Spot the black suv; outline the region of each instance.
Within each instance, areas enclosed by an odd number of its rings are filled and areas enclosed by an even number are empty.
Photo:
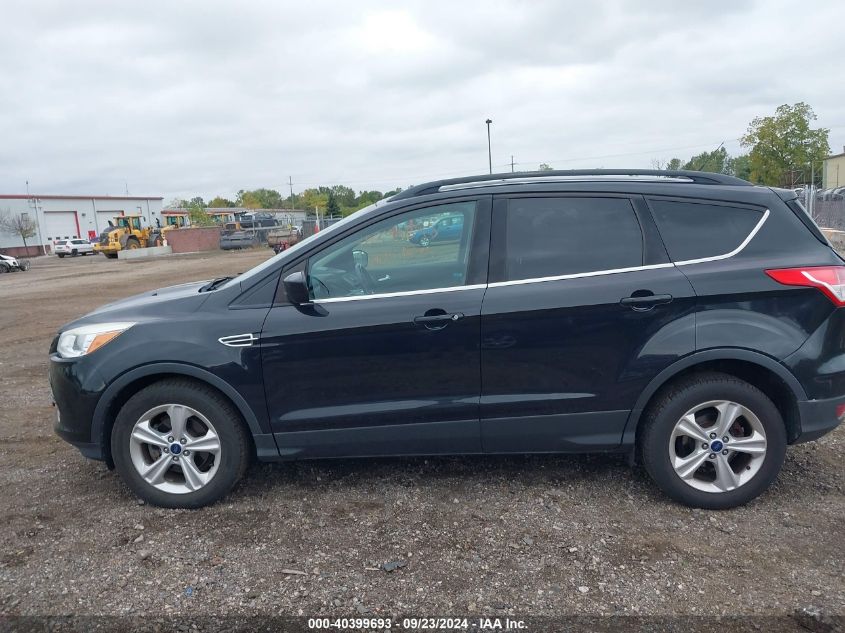
[[[252,459],[273,460],[358,456],[586,452],[616,452],[640,459],[659,487],[679,502],[706,508],[728,508],[754,499],[776,479],[788,444],[814,440],[836,427],[845,412],[845,264],[789,191],[756,186],[728,176],[685,171],[601,170],[496,175],[440,181],[417,186],[349,217],[237,277],[171,287],[110,304],[62,328],[51,347],[50,379],[59,414],[55,431],[86,455],[114,465],[131,490],[148,502],[168,507],[198,507],[219,499],[231,489]],[[408,238],[444,218],[461,218],[460,236],[420,248]]]

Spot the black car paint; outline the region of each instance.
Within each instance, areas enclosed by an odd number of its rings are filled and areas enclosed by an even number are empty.
[[[119,404],[137,388],[160,376],[186,375],[213,385],[231,399],[248,423],[260,459],[365,455],[604,450],[631,451],[639,418],[649,398],[668,379],[698,362],[736,358],[770,369],[792,390],[809,433],[790,438],[794,441],[836,426],[829,418],[845,392],[845,342],[841,333],[843,315],[817,290],[781,286],[763,274],[765,268],[842,263],[785,204],[780,193],[763,188],[644,182],[575,182],[483,187],[472,191],[435,193],[391,202],[335,232],[318,234],[308,247],[282,253],[262,276],[200,293],[201,283],[175,286],[110,304],[64,327],[115,320],[138,322],[103,349],[78,359],[61,359],[51,347],[51,384],[61,416],[55,430],[91,458],[110,459],[108,437]],[[510,195],[572,195],[622,195],[632,200],[644,233],[645,266],[667,264],[668,257],[648,211],[648,198],[666,195],[776,208],[756,238],[736,257],[692,266],[665,266],[625,273],[527,284],[496,285],[501,253],[495,208]],[[281,276],[303,268],[311,254],[369,223],[414,208],[457,198],[480,201],[469,283],[478,289],[324,304],[294,305],[285,300]],[[672,302],[641,312],[620,303],[624,298],[650,293],[672,295]],[[440,311],[464,316],[441,330],[431,330],[413,321],[415,317]],[[259,345],[244,348],[226,347],[217,339],[241,333],[260,335]],[[783,251],[772,253],[769,243],[783,245]]]

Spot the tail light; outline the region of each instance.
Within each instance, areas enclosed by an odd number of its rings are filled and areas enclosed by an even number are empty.
[[[783,285],[813,287],[818,289],[824,294],[838,307],[845,307],[845,266],[824,266],[822,267],[808,267],[766,270],[766,274]]]

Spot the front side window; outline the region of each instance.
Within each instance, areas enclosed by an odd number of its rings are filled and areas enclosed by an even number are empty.
[[[630,201],[624,198],[558,197],[511,199],[508,204],[505,240],[506,250],[505,281],[532,279],[636,267],[643,264],[643,241],[641,229]]]
[[[737,249],[750,234],[762,218],[762,212],[754,209],[735,207],[702,202],[692,202],[657,199],[649,199],[655,221],[668,252],[673,261],[685,261],[726,255]]]
[[[466,283],[472,232],[476,211],[476,202],[471,201],[434,206],[407,212],[373,224],[328,247],[310,260],[308,270],[309,289],[314,300],[455,287]]]

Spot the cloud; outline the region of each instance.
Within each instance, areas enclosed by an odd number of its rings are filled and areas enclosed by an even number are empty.
[[[239,189],[263,186],[284,190],[289,175],[299,189],[312,184],[344,183],[356,188],[391,188],[428,179],[487,171],[485,118],[492,118],[494,164],[504,170],[512,154],[524,169],[546,162],[558,167],[648,167],[653,158],[687,157],[725,141],[729,151],[739,151],[737,140],[754,116],[771,113],[778,104],[805,100],[815,108],[821,125],[831,127],[831,144],[835,150],[845,143],[845,89],[823,61],[838,59],[845,5],[832,0],[806,2],[801,15],[813,15],[812,24],[794,19],[792,5],[782,0],[693,3],[601,1],[592,3],[547,1],[389,2],[163,2],[136,3],[36,1],[5,4],[6,35],[0,42],[0,171],[0,191],[19,192],[27,179],[42,193],[121,193],[126,182],[132,194],[231,196]]]

